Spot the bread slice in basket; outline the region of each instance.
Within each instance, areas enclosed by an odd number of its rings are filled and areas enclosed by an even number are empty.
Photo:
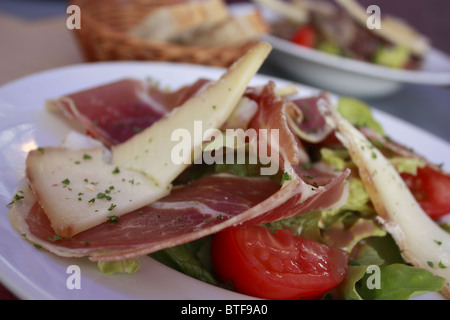
[[[268,31],[268,25],[261,15],[260,12],[255,10],[245,14],[237,16],[231,16],[225,20],[207,29],[201,29],[180,40],[184,44],[204,46],[206,47],[219,46],[240,45],[260,38],[264,33]]]
[[[197,0],[193,1],[185,1],[178,3],[160,7],[154,10],[133,28],[130,31],[130,35],[139,38],[166,41],[172,41],[183,36],[183,34],[189,34],[200,29],[207,29],[216,24],[223,21],[229,17],[229,12],[225,1],[221,0]]]
[[[259,39],[264,33],[268,31],[268,25],[260,13],[255,9],[239,15],[232,15],[225,1],[223,0],[191,0],[160,7],[154,10],[133,28],[130,31],[130,35],[138,38],[147,40],[172,42],[185,45],[208,47],[242,45]]]

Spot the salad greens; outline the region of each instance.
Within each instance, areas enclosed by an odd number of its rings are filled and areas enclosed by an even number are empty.
[[[404,68],[407,64],[411,57],[411,52],[406,47],[402,46],[395,46],[391,47],[385,46],[380,46],[376,52],[374,56],[374,62],[378,64],[393,68],[399,68],[397,69]]]
[[[349,191],[347,202],[339,208],[313,211],[282,220],[263,225],[273,232],[278,229],[289,229],[296,235],[317,241],[347,251],[351,256],[346,280],[328,294],[325,298],[356,300],[390,299],[397,300],[406,300],[421,294],[440,291],[445,283],[445,279],[435,276],[427,270],[415,268],[405,263],[396,244],[390,235],[376,223],[377,215],[361,180],[356,176],[348,177]],[[212,235],[189,243],[162,250],[148,256],[178,271],[204,282],[232,290],[232,284],[222,284],[216,275],[212,266],[210,251]],[[384,135],[384,129],[374,118],[368,106],[356,99],[344,97],[339,100],[338,110],[344,117],[356,126],[366,126]],[[259,165],[249,164],[196,166],[192,166],[181,179],[185,182],[213,173],[224,172],[242,176],[254,176],[259,170]],[[321,161],[340,171],[354,166],[347,150],[343,148],[335,149],[325,147],[320,149]],[[119,262],[105,262],[98,265],[103,273],[125,272],[135,272],[139,268],[137,260]],[[417,159],[393,158],[392,162],[400,172],[416,173],[418,168],[424,166],[423,162]],[[379,272],[379,278],[374,277],[374,272]],[[281,175],[274,178],[280,181]]]
[[[193,241],[184,245],[180,245],[156,252],[150,255],[154,259],[172,268],[188,275],[192,277],[213,285],[219,285],[219,281],[214,273],[210,258],[210,253],[211,241],[212,235],[198,240]]]
[[[337,109],[341,115],[345,118],[352,124],[357,127],[366,127],[372,129],[381,134],[384,135],[384,131],[382,127],[374,118],[370,109],[368,105],[361,101],[357,99],[350,97],[341,97],[338,102]]]
[[[98,266],[101,272],[105,274],[126,273],[131,274],[136,272],[140,267],[140,265],[139,260],[134,259],[130,259],[128,260],[116,261],[112,261],[98,262]]]

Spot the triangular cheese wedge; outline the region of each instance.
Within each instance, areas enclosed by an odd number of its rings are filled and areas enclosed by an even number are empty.
[[[333,108],[327,119],[336,126],[338,137],[349,151],[352,159],[358,168],[361,177],[377,212],[379,216],[379,220],[392,236],[399,247],[404,259],[415,267],[429,270],[433,274],[446,279],[446,283],[442,293],[450,298],[450,235],[433,221],[421,207],[395,168],[389,161],[365,136],[345,119]]]
[[[69,237],[107,221],[115,222],[122,215],[149,204],[165,196],[170,190],[172,181],[189,165],[195,148],[202,148],[202,143],[206,137],[201,133],[196,135],[194,123],[202,123],[203,129],[220,128],[236,107],[249,83],[269,54],[271,47],[268,43],[260,43],[229,68],[227,72],[218,80],[153,125],[124,143],[114,147],[112,151],[112,163],[106,162],[102,148],[72,150],[67,148],[41,148],[30,152],[27,158],[27,176],[31,189],[50,220],[53,228],[58,236]],[[189,134],[194,136],[190,149],[181,163],[172,161],[172,153],[177,141],[171,141],[172,132],[183,128]]]
[[[250,81],[257,72],[271,51],[271,46],[264,41],[253,48],[234,64],[229,69],[221,78],[187,101],[182,105],[166,116],[125,142],[112,148],[112,163],[121,167],[143,172],[156,181],[161,185],[167,186],[185,169],[191,164],[192,157],[196,150],[201,150],[203,141],[211,138],[203,135],[206,130],[214,128],[220,128],[232,113],[247,88]],[[174,161],[173,153],[180,141],[171,137],[176,132],[185,133],[187,138],[192,138],[189,142],[189,152],[184,153],[182,161]],[[201,124],[201,132],[197,132],[199,128],[194,125]]]
[[[28,182],[39,203],[49,219],[56,235],[65,238],[69,238],[78,233],[108,221],[117,222],[120,216],[142,207],[166,195],[170,190],[165,186],[158,186],[156,182],[141,173],[120,168],[105,162],[102,148],[86,149],[76,149],[47,147],[34,150],[29,153],[26,161]]]

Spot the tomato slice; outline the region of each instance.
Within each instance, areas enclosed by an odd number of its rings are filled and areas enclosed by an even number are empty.
[[[294,32],[294,34],[291,40],[293,42],[300,45],[311,48],[314,48],[316,43],[316,33],[314,29],[311,25],[304,25]]]
[[[215,235],[212,242],[211,253],[213,266],[220,279],[225,282],[231,280],[233,281],[236,291],[248,295],[265,299],[281,300],[302,299],[315,299],[320,297],[342,282],[346,277],[348,266],[348,254],[341,250],[330,247],[315,241],[295,236],[289,230],[278,230],[272,234],[267,228],[260,226],[230,228],[220,232]]]
[[[426,166],[422,168],[418,168],[417,175],[413,175],[406,173],[402,173],[401,175],[418,202],[426,213],[433,219],[438,218],[450,213],[450,175],[436,168],[430,166]]]

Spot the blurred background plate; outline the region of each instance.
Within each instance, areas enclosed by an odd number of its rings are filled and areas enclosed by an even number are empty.
[[[398,92],[405,84],[409,84],[444,87],[450,85],[450,55],[441,49],[442,43],[436,43],[440,38],[438,33],[448,31],[448,26],[444,24],[443,29],[436,30],[430,38],[435,47],[431,47],[429,51],[424,58],[423,67],[419,70],[400,70],[329,54],[316,50],[301,46],[289,41],[267,33],[262,40],[269,42],[274,48],[268,60],[272,67],[278,68],[288,77],[294,80],[343,95],[348,95],[360,98],[382,98]],[[263,6],[256,5],[261,11],[265,19],[270,23],[280,17]],[[232,5],[234,12],[245,11],[256,4],[245,2],[237,2]],[[397,16],[398,12],[383,2],[377,1],[384,12]],[[409,20],[413,17],[417,7],[414,1],[414,7],[405,7],[404,15],[408,14]],[[409,24],[421,31],[425,28],[421,25],[417,26],[419,20]],[[440,0],[435,0],[427,5],[431,6]],[[434,25],[438,25],[440,19],[436,18]],[[428,19],[429,15],[424,12],[423,17]],[[435,12],[437,4],[433,9],[427,12]],[[428,37],[429,30],[425,30]]]
[[[364,62],[332,55],[298,45],[271,35],[265,35],[264,39],[272,45],[274,49],[270,57],[270,61],[278,66],[296,80],[329,90],[339,94],[350,95],[362,98],[386,96],[395,92],[405,83],[444,86],[450,85],[450,57],[444,53],[434,48],[429,51],[425,57],[423,68],[419,70],[399,70]]]

